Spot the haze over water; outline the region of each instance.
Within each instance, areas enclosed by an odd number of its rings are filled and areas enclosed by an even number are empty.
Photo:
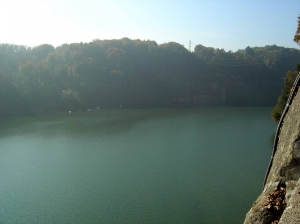
[[[246,214],[262,187],[263,179],[271,155],[272,139],[276,127],[270,116],[271,108],[200,108],[192,109],[106,110],[48,116],[22,118],[11,120],[1,121],[0,146],[0,223],[213,223],[242,223]]]

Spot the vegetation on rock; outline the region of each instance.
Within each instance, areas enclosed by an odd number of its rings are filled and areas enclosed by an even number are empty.
[[[277,122],[279,121],[286,104],[291,90],[294,82],[297,76],[300,71],[300,64],[297,64],[297,66],[294,72],[293,73],[290,69],[286,74],[286,76],[284,80],[284,86],[282,90],[281,94],[278,99],[276,106],[273,109],[271,115],[275,122]],[[294,41],[300,45],[300,15],[298,18],[298,25],[296,33],[294,37]]]

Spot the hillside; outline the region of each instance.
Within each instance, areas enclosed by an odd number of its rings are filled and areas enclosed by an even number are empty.
[[[215,106],[274,106],[283,86],[283,77],[286,72],[293,69],[300,57],[300,51],[295,49],[280,47],[275,45],[262,47],[249,47],[235,52],[198,45],[194,48],[194,52],[190,52],[179,43],[171,42],[159,45],[154,41],[145,41],[123,38],[118,40],[95,40],[89,43],[82,43],[64,44],[55,48],[46,44],[31,48],[24,46],[0,44],[0,117],[22,114],[31,114],[92,108],[116,108],[122,105],[127,108],[180,107]]]

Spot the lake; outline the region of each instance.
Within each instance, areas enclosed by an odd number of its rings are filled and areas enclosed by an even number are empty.
[[[0,122],[0,223],[113,223],[217,223],[240,224],[262,189],[263,180],[271,154],[273,137],[276,127],[270,116],[271,108],[215,108],[176,109],[146,109],[92,110],[91,112],[63,113],[55,115],[19,118]]]

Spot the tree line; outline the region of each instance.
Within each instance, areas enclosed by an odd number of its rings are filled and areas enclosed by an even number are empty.
[[[155,41],[145,40],[132,40],[128,38],[124,38],[116,40],[94,40],[88,43],[80,43],[64,44],[55,48],[47,43],[32,48],[24,46],[7,44],[0,44],[0,117],[4,117],[22,114],[32,114],[74,110],[90,108],[116,108],[121,105],[126,108],[179,107],[218,106],[274,106],[283,86],[283,75],[299,61],[300,51],[292,48],[286,48],[273,45],[262,47],[248,47],[235,52],[197,45],[191,53],[183,45],[173,42],[158,45]]]

